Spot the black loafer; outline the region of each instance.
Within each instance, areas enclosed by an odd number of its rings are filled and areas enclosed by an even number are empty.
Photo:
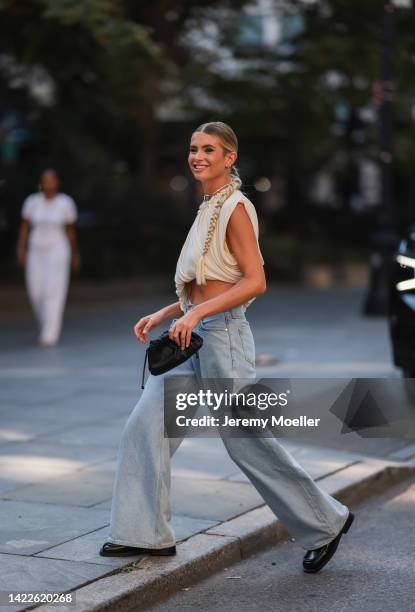
[[[176,554],[176,546],[159,549],[153,549],[133,547],[121,545],[109,542],[104,543],[99,552],[100,556],[126,556],[141,555],[166,556],[172,556]]]
[[[344,526],[336,537],[336,538],[324,546],[317,549],[307,551],[303,559],[303,571],[309,573],[316,573],[325,566],[335,553],[342,535],[347,533],[354,520],[354,514],[350,511]]]

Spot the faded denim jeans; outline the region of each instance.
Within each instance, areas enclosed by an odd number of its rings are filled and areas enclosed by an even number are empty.
[[[157,549],[176,545],[175,535],[170,524],[171,515],[170,494],[170,458],[184,439],[165,437],[163,376],[184,374],[201,378],[255,378],[255,345],[250,325],[245,316],[245,307],[241,305],[205,318],[193,329],[204,338],[203,346],[198,353],[176,368],[158,376],[149,373],[143,392],[127,421],[120,440],[117,467],[114,483],[108,541],[122,545]],[[336,537],[348,517],[348,508],[321,489],[312,478],[274,437],[222,437],[226,450],[298,544],[306,550],[318,548],[326,544]],[[186,312],[195,305],[188,301]]]

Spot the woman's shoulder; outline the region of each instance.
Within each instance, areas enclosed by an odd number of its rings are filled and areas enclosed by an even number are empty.
[[[72,205],[76,204],[75,203],[72,197],[69,195],[63,192],[59,192],[57,195],[57,199],[61,201],[62,202],[69,203]]]
[[[67,194],[59,192],[58,197],[60,203],[62,219],[63,219],[65,223],[73,223],[77,220],[78,216],[78,211],[75,202],[72,197]]]
[[[22,210],[21,213],[24,218],[29,218],[29,217],[33,211],[34,207],[39,201],[39,193],[35,192],[27,196],[24,201],[22,206]]]
[[[240,202],[246,204],[251,207],[255,208],[253,204],[249,198],[240,190],[238,189],[233,192],[230,197],[226,200],[225,204],[227,207],[231,207],[236,204]]]
[[[224,205],[224,218],[227,219],[231,215],[233,211],[236,207],[239,202],[243,203],[248,213],[252,218],[257,216],[256,210],[254,205],[251,201],[241,190],[236,190],[227,200]]]
[[[28,195],[25,200],[25,202],[35,202],[40,200],[41,198],[41,193],[39,192],[33,192],[33,193]]]
[[[69,212],[69,214],[76,215],[77,209],[75,202],[73,198],[67,194],[60,191],[57,195],[57,199],[62,209],[67,213]]]
[[[218,237],[220,241],[226,231],[229,220],[236,207],[239,202],[243,203],[244,207],[250,218],[256,232],[258,232],[258,218],[255,207],[249,198],[244,193],[237,189],[225,202],[220,213],[218,223],[219,227]]]

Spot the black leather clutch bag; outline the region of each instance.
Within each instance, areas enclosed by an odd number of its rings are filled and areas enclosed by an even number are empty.
[[[203,345],[203,338],[195,332],[192,332],[189,346],[182,350],[174,340],[171,340],[166,329],[158,338],[149,342],[145,357],[142,375],[142,383],[141,388],[144,389],[144,380],[146,361],[148,358],[148,365],[150,372],[154,375],[158,375],[170,370],[184,362],[194,354],[198,357],[197,352]]]

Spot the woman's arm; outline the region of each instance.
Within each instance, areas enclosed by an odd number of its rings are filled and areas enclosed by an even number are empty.
[[[71,260],[71,266],[74,271],[78,273],[80,266],[80,257],[77,240],[76,230],[74,224],[65,224],[65,230],[69,240],[71,247],[71,251],[72,255]]]
[[[142,342],[147,342],[149,332],[155,327],[161,324],[164,320],[175,317],[180,317],[184,314],[178,301],[159,310],[152,314],[142,317],[134,326],[134,332],[138,340]]]
[[[18,235],[17,248],[17,261],[20,266],[24,267],[26,260],[26,251],[27,241],[30,230],[30,223],[27,219],[22,219],[20,226]]]
[[[161,316],[161,320],[163,321],[172,318],[177,318],[183,316],[183,312],[180,306],[180,302],[178,301],[161,309],[158,311]]]
[[[205,301],[191,309],[199,320],[209,315],[223,311],[246,302],[252,298],[266,291],[266,279],[252,223],[243,203],[239,202],[232,213],[227,224],[226,238],[229,249],[237,261],[243,276],[235,285],[218,296]]]

